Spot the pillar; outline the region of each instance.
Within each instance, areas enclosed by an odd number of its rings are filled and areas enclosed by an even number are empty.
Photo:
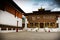
[[[45,21],[44,23],[44,29],[45,27]]]
[[[18,20],[17,23],[17,27],[16,32],[18,32]]]
[[[58,23],[59,28],[60,30],[60,23]]]
[[[8,31],[8,28],[5,29]]]
[[[10,29],[13,30],[13,28]]]
[[[25,28],[23,29],[27,29],[27,19],[25,17]]]
[[[38,28],[40,28],[40,23],[38,23]]]
[[[38,31],[40,27],[40,23],[38,23]]]
[[[0,30],[1,32],[1,27]]]
[[[35,27],[35,23],[33,23],[33,27]]]
[[[50,21],[49,23],[49,27],[48,28],[52,27],[50,25]]]
[[[60,18],[59,16],[57,21],[59,30],[60,32]]]
[[[57,23],[55,23],[55,28],[57,28]]]
[[[44,24],[44,30],[46,33],[45,25],[45,21]]]
[[[40,27],[40,22],[39,25]]]

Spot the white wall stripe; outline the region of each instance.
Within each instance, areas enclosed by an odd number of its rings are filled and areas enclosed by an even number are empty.
[[[11,25],[13,26],[17,26],[17,21],[15,17],[15,16],[10,13],[9,12],[0,10],[0,24]],[[19,18],[18,19],[19,23],[18,21],[18,26],[22,27],[22,20],[23,19]]]

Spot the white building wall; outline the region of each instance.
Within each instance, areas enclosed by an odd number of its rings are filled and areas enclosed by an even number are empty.
[[[0,24],[10,25],[14,26],[17,26],[17,18],[16,20],[15,16],[8,12],[0,10]],[[23,19],[19,18],[18,19],[19,23],[18,21],[18,26],[22,27],[22,20]]]
[[[27,25],[28,23],[27,18],[25,18],[25,29],[27,29]]]
[[[58,23],[60,29],[60,17],[58,17]]]
[[[59,29],[58,29],[60,32],[60,17],[58,17],[58,23]]]
[[[22,16],[25,20],[25,25],[24,29],[26,30],[27,29],[27,25],[28,23],[27,19],[23,14]]]

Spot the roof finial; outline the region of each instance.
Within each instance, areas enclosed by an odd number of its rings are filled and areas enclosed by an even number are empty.
[[[41,5],[41,9],[44,9],[42,7]]]

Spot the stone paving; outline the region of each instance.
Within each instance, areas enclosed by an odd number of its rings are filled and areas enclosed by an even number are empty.
[[[23,32],[16,32],[4,33],[0,33],[0,40],[60,40],[60,32],[56,33],[52,32],[25,32],[21,31]]]

